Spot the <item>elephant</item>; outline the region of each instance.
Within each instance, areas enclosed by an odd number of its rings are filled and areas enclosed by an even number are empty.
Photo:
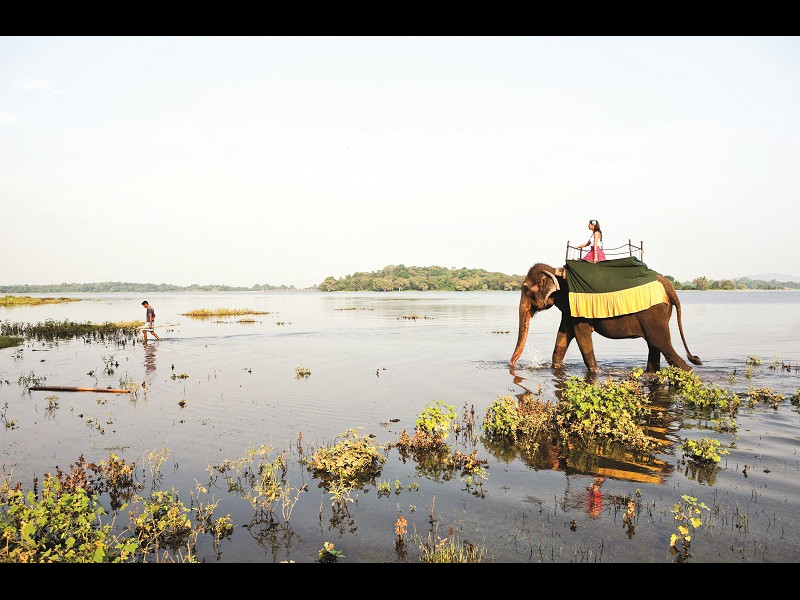
[[[552,368],[562,368],[565,355],[572,340],[576,340],[589,374],[597,374],[598,368],[592,342],[592,333],[596,332],[609,339],[621,339],[644,338],[648,347],[648,354],[646,372],[651,374],[660,370],[660,358],[662,353],[669,364],[689,372],[694,371],[677,353],[672,345],[669,325],[673,304],[676,308],[677,318],[681,338],[689,360],[693,365],[702,365],[701,360],[690,352],[683,331],[680,301],[673,285],[662,275],[652,272],[666,293],[666,301],[658,303],[637,312],[617,316],[594,318],[575,317],[571,315],[568,284],[564,267],[557,269],[543,263],[536,263],[529,270],[522,284],[519,306],[519,326],[517,343],[509,363],[513,369],[525,346],[531,318],[535,313],[556,306],[562,313],[552,357]]]

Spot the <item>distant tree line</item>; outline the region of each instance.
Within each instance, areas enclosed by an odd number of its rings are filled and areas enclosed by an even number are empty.
[[[287,291],[296,290],[295,286],[259,284],[250,287],[232,286],[217,284],[200,285],[196,284],[185,286],[170,284],[135,283],[123,282],[101,282],[97,283],[70,283],[35,285],[12,285],[0,286],[0,293],[52,293],[75,292],[92,292],[105,293],[112,292],[135,293],[160,292],[194,292],[217,291],[225,292],[234,291]]]
[[[84,292],[108,293],[189,292],[274,291],[316,290],[321,292],[350,291],[513,291],[521,289],[524,275],[510,275],[478,269],[432,266],[426,268],[401,265],[387,265],[383,270],[368,272],[359,272],[340,278],[328,277],[316,287],[305,288],[283,285],[256,284],[250,287],[215,284],[182,286],[171,284],[134,283],[124,282],[70,283],[35,285],[10,285],[0,286],[0,293],[6,294]],[[800,289],[800,282],[771,280],[765,281],[748,278],[715,280],[700,276],[691,281],[678,282],[671,276],[665,275],[677,290],[783,290]]]
[[[780,282],[774,279],[770,281],[756,280],[746,277],[735,279],[712,280],[705,277],[706,276],[695,278],[694,280],[681,283],[676,281],[670,276],[664,276],[672,282],[676,290],[761,290],[783,290],[800,289],[800,282],[788,281]]]
[[[520,290],[525,275],[508,275],[497,272],[489,272],[482,269],[450,268],[437,266],[425,267],[417,267],[401,265],[389,265],[380,271],[368,272],[359,272],[337,279],[333,277],[326,278],[317,288],[320,292],[347,291],[505,291]],[[666,276],[677,290],[718,290],[752,289],[767,290],[790,289],[800,289],[800,282],[786,282],[753,280],[747,277],[735,280],[713,280],[703,277],[681,283],[668,275]]]

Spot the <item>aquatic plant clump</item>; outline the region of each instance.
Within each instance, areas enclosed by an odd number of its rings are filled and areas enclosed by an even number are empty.
[[[313,475],[321,479],[323,485],[329,489],[337,503],[341,504],[351,490],[356,489],[366,484],[374,484],[376,478],[380,475],[382,467],[386,459],[379,451],[374,441],[368,436],[359,437],[356,429],[349,429],[338,437],[339,441],[335,444],[317,449],[313,454],[310,461],[309,468]]]
[[[706,384],[696,374],[682,370],[674,366],[669,366],[657,372],[656,376],[658,383],[667,384],[670,388],[677,389],[681,399],[686,405],[698,408],[709,408],[732,413],[736,412],[741,403],[739,397],[734,393],[716,384]]]
[[[91,322],[73,322],[67,319],[60,321],[49,319],[35,324],[25,323],[11,323],[7,321],[0,323],[0,335],[7,336],[22,336],[27,339],[45,340],[66,339],[81,337],[95,340],[116,339],[120,338],[130,339],[138,336],[137,327],[130,323],[119,323],[105,322],[101,324],[95,324]]]
[[[650,401],[634,377],[621,382],[614,382],[611,378],[600,384],[589,383],[577,377],[573,377],[565,382],[561,400],[557,406],[558,415],[557,420],[562,437],[578,437],[588,442],[600,438],[618,441],[632,448],[642,451],[649,451],[656,447],[656,442],[644,433],[643,424],[650,414]]]
[[[510,394],[500,397],[487,408],[482,427],[486,434],[492,437],[502,438],[515,442],[519,439],[532,439],[544,434],[552,434],[556,428],[556,407],[554,403],[544,401],[540,398],[541,388],[538,394],[527,393],[521,396],[518,400]]]
[[[57,304],[75,302],[80,302],[81,298],[70,298],[62,297],[58,298],[52,297],[38,298],[27,296],[5,296],[0,298],[0,306],[27,306],[47,304]]]
[[[17,346],[23,343],[24,339],[21,337],[16,337],[4,336],[0,335],[0,349]]]
[[[266,315],[267,314],[271,314],[267,311],[258,311],[247,308],[239,309],[222,308],[216,309],[208,309],[202,308],[188,311],[184,313],[179,313],[183,316],[194,318],[206,318],[224,316]]]

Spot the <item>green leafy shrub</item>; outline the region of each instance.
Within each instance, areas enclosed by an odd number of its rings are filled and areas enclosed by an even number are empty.
[[[482,427],[487,434],[493,437],[503,438],[515,442],[522,439],[528,442],[544,434],[549,434],[555,431],[556,425],[555,421],[556,407],[554,403],[544,401],[540,398],[541,387],[537,395],[529,392],[521,396],[518,400],[510,394],[500,397],[487,408]]]
[[[418,416],[415,423],[416,429],[421,432],[435,436],[445,440],[448,438],[450,431],[454,429],[457,423],[458,415],[453,405],[447,405],[443,402],[439,400],[435,400],[424,409]]]
[[[111,532],[112,524],[102,525],[101,518],[106,512],[94,496],[90,496],[82,487],[66,493],[57,479],[48,474],[44,477],[41,499],[33,491],[23,492],[18,487],[12,488],[6,482],[0,489],[0,562],[39,563],[54,563],[125,562],[137,548],[136,542],[119,541]]]
[[[357,430],[349,429],[336,438],[340,440],[334,445],[317,449],[311,457],[309,469],[314,476],[321,479],[324,486],[328,488],[337,504],[342,505],[345,499],[349,499],[349,492],[375,480],[380,474],[382,466],[386,459],[379,451],[373,440],[368,436],[359,437]]]
[[[602,438],[617,441],[641,451],[649,451],[655,447],[655,441],[644,433],[642,424],[650,414],[649,400],[634,377],[621,382],[614,382],[611,378],[599,384],[587,382],[577,377],[573,377],[564,382],[562,398],[557,407],[557,419],[562,437],[576,436],[587,441]]]
[[[715,384],[704,384],[699,376],[691,372],[684,371],[674,366],[669,366],[659,371],[656,375],[657,381],[677,390],[682,400],[686,405],[698,408],[709,408],[724,411],[735,412],[741,404],[739,397],[734,393]]]
[[[728,450],[721,447],[721,441],[705,436],[697,440],[690,440],[686,439],[680,448],[685,451],[692,460],[699,463],[718,463],[723,455],[729,454]]]
[[[702,523],[701,508],[710,511],[709,507],[702,502],[698,503],[697,498],[686,495],[682,495],[682,503],[676,503],[672,510],[675,521],[678,526],[678,534],[671,534],[670,543],[670,551],[673,555],[677,555],[677,562],[686,562],[691,555],[690,548],[694,531],[700,527]],[[678,544],[679,540],[681,544],[679,548]]]
[[[502,437],[515,441],[517,440],[519,426],[522,420],[517,399],[508,393],[494,401],[487,409],[482,425],[482,429],[491,435]]]

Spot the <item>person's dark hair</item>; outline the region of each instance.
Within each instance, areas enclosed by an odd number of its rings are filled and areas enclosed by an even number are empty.
[[[146,301],[144,301],[141,303],[143,306],[149,304],[148,301],[144,300]]]
[[[596,231],[602,234],[602,232],[600,224],[598,220],[594,219],[593,219],[588,222],[592,225],[593,225]]]

